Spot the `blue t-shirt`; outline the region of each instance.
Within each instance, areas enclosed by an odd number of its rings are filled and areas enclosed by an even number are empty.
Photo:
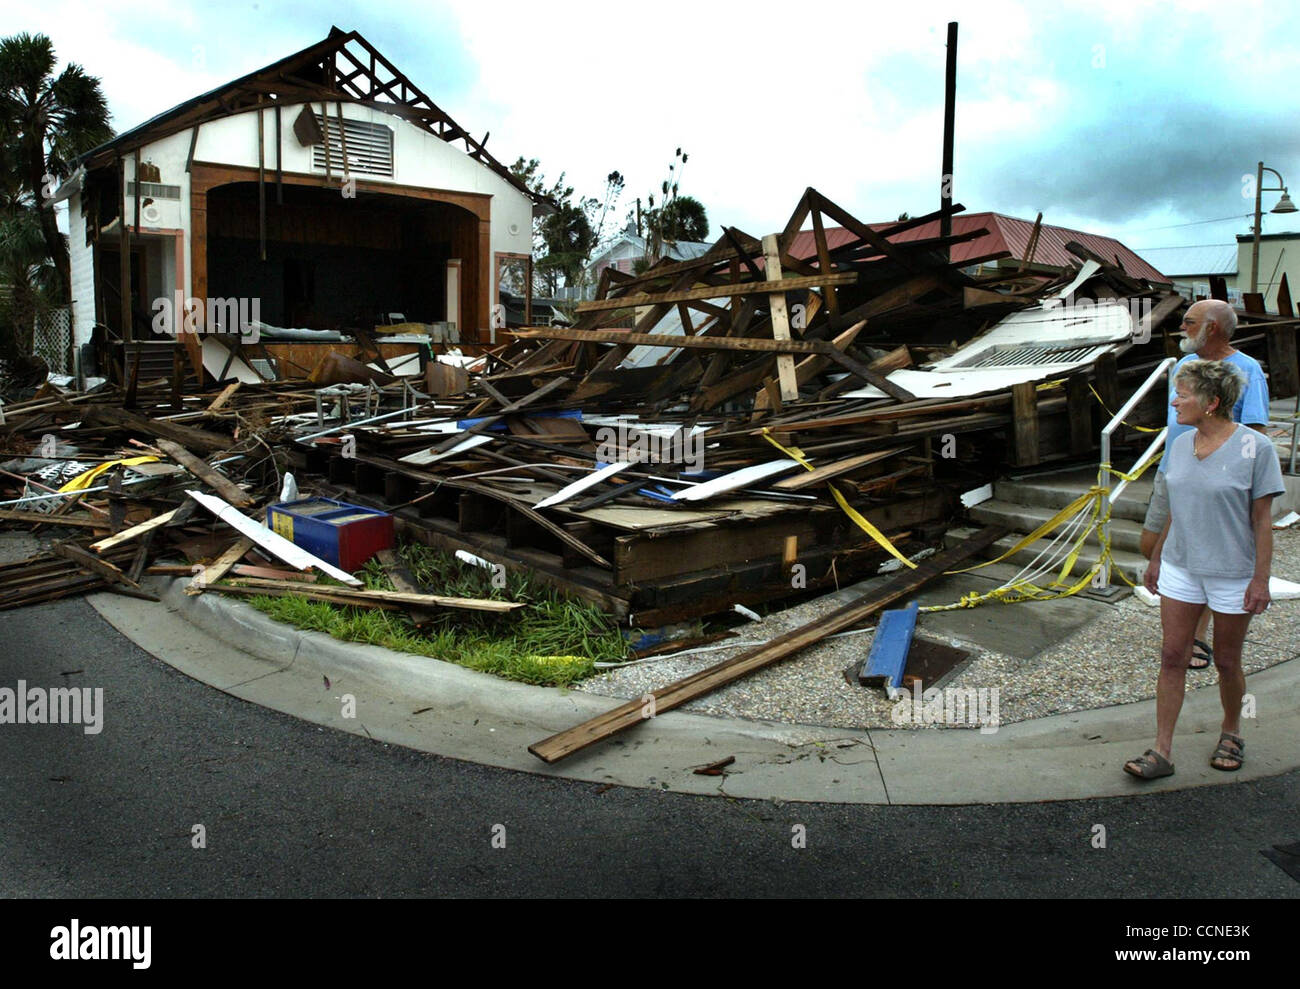
[[[1246,375],[1247,384],[1232,411],[1232,421],[1249,425],[1269,423],[1267,380],[1258,361],[1239,350],[1224,360],[1240,369]],[[1196,428],[1189,425],[1177,424],[1177,411],[1170,405],[1167,411],[1167,431],[1164,448],[1166,453],[1158,465],[1158,472],[1168,472],[1169,452],[1176,437]],[[1175,393],[1174,379],[1183,366],[1190,361],[1203,359],[1192,353],[1181,359],[1174,367],[1169,376],[1168,401],[1172,402]]]

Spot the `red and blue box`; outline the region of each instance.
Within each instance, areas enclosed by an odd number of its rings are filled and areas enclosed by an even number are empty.
[[[377,553],[394,546],[394,521],[391,514],[326,498],[310,498],[297,501],[273,504],[266,509],[266,523],[273,531],[321,559],[350,573],[357,571]]]

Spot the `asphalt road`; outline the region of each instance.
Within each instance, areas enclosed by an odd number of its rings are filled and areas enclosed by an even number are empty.
[[[70,898],[128,897],[673,896],[1296,898],[1300,885],[1259,853],[1261,849],[1300,840],[1300,773],[1263,781],[1117,799],[1030,805],[939,807],[812,805],[697,797],[543,778],[443,759],[320,728],[237,700],[185,677],[124,639],[81,599],[0,613],[0,685],[103,687],[104,730],[91,736],[75,725],[0,725],[0,896]],[[207,847],[193,848],[194,825],[203,825]],[[1096,847],[1096,825],[1105,826],[1105,847]]]

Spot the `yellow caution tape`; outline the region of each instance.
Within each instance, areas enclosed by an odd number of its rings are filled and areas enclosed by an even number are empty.
[[[840,507],[850,519],[879,545],[905,566],[915,569],[917,565],[902,555],[883,533],[852,507],[833,484],[828,484],[831,493]],[[770,435],[769,428],[764,427],[762,434],[765,439],[775,447],[810,471],[815,469],[797,448],[787,448]]]
[[[1163,427],[1155,428],[1138,426],[1122,420],[1122,424],[1137,431],[1147,433],[1159,433]],[[1093,386],[1089,384],[1090,390],[1104,410],[1114,419],[1114,414],[1107,406]]]
[[[82,490],[91,486],[94,480],[102,473],[116,466],[133,466],[139,464],[158,461],[158,457],[150,456],[141,456],[104,463],[92,468],[68,482],[59,489],[60,492],[70,492]]]
[[[1110,519],[1110,505],[1104,518],[1100,517],[1102,497],[1109,495],[1110,488],[1095,485],[996,558],[961,570],[947,571],[947,576],[975,571],[1007,559],[1087,511],[1091,504],[1091,516],[1075,538],[1055,578],[1043,587],[1024,578],[986,592],[967,591],[956,604],[921,608],[925,613],[975,607],[990,601],[1006,604],[1056,599],[1072,596],[1091,584],[1104,566],[1130,587],[1137,587],[1120,568],[1114,565],[1109,533],[1105,525]],[[883,534],[849,505],[837,489],[829,484],[839,506],[869,535],[893,556],[911,568],[917,566],[902,556]],[[1099,529],[1098,538],[1101,550],[1098,561],[1076,580],[1069,581],[1082,549],[1093,529]],[[1161,454],[1152,458],[1139,469],[1128,473],[1116,469],[1109,463],[1099,464],[1099,473],[1134,482],[1161,459]],[[797,448],[788,448],[777,442],[765,428],[762,435],[774,446],[809,470],[814,469]]]

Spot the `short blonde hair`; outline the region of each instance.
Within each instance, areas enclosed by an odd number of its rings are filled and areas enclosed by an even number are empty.
[[[1231,420],[1232,411],[1247,385],[1245,376],[1239,369],[1225,361],[1193,360],[1182,366],[1175,376],[1174,386],[1183,381],[1192,393],[1207,407],[1215,398],[1219,398],[1219,404],[1212,415]]]

